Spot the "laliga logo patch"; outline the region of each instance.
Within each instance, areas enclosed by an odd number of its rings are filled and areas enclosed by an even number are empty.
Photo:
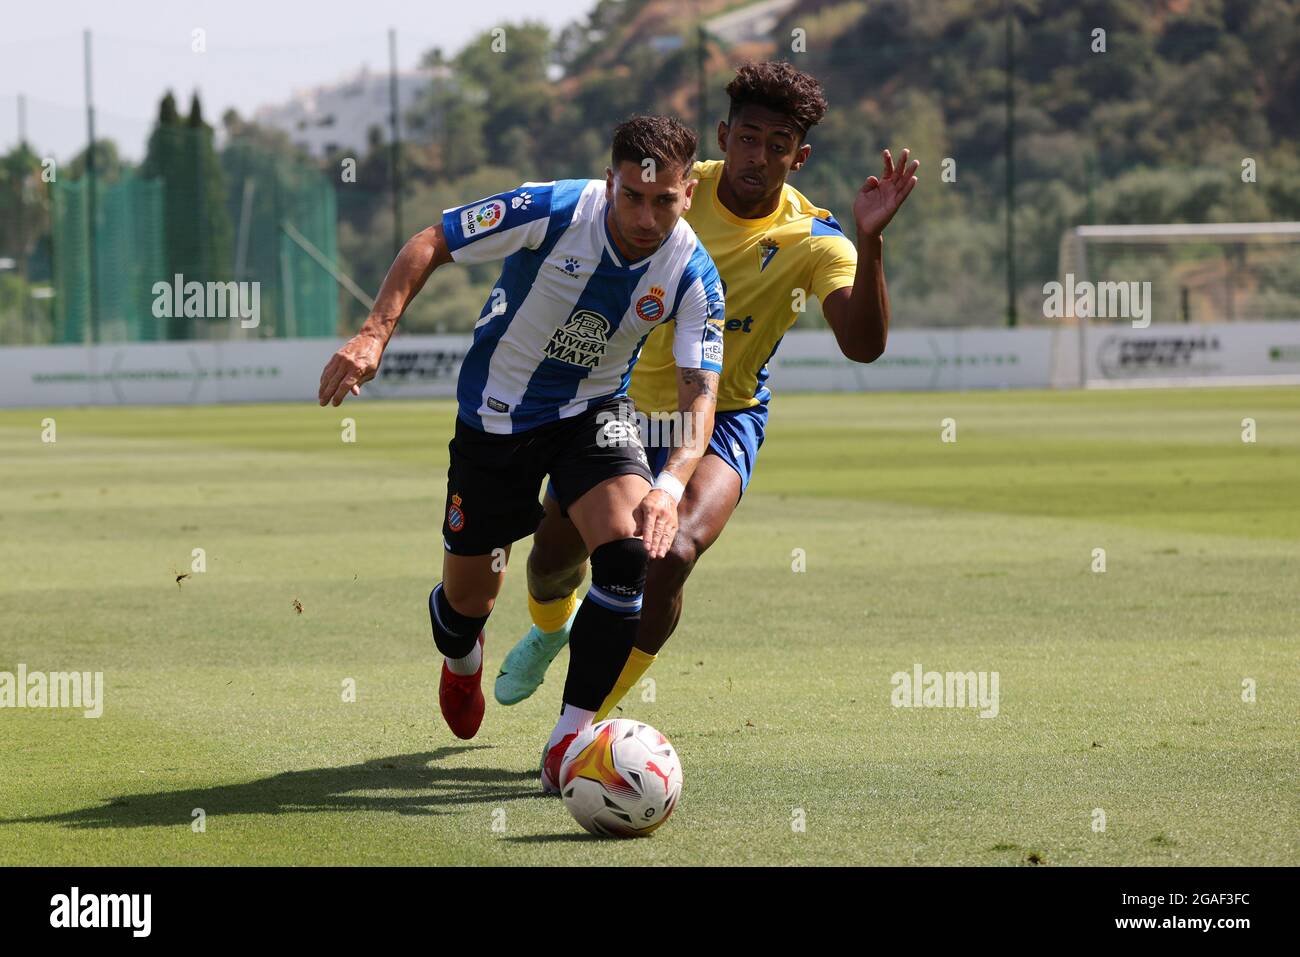
[[[505,203],[497,198],[462,211],[461,216],[462,233],[468,238],[479,235],[495,228],[502,222],[506,211]]]
[[[655,322],[663,317],[665,310],[664,302],[665,290],[655,285],[649,290],[648,294],[641,297],[637,302],[635,308],[636,315],[642,320],[649,322]]]
[[[458,494],[452,494],[452,504],[448,507],[447,522],[449,529],[453,532],[458,532],[462,530],[465,524],[465,516],[461,505],[462,499]]]

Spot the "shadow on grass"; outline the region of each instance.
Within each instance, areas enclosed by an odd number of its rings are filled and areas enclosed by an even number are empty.
[[[55,814],[18,818],[0,818],[0,825],[51,823],[74,829],[190,825],[197,807],[210,816],[368,810],[413,815],[441,815],[461,805],[491,804],[527,798],[543,799],[535,771],[512,771],[490,768],[450,768],[439,766],[440,761],[481,749],[485,746],[455,746],[422,753],[386,757],[348,766],[286,772],[248,782],[182,790],[118,795],[97,806]]]
[[[610,838],[605,838],[584,831],[580,833],[548,834],[541,834],[518,837],[511,837],[501,838],[506,843],[528,845],[532,844],[608,842]],[[548,798],[549,801],[555,798]]]

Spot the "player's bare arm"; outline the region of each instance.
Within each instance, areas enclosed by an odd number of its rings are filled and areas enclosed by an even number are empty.
[[[656,483],[637,508],[634,515],[637,525],[637,534],[646,544],[651,559],[664,558],[672,544],[678,528],[677,506],[685,489],[706,451],[713,428],[719,377],[718,373],[702,369],[683,368],[678,370],[679,407],[683,422],[691,423],[692,428],[684,431],[684,438],[690,438],[672,451]]]
[[[440,223],[415,234],[404,244],[385,277],[375,304],[361,329],[333,355],[323,371],[320,382],[319,405],[339,406],[348,394],[359,395],[361,386],[376,375],[385,348],[401,316],[436,268],[452,260]]]
[[[853,211],[857,232],[858,262],[853,285],[836,290],[825,297],[822,310],[844,356],[856,362],[872,362],[884,353],[889,326],[890,306],[883,265],[883,231],[917,183],[916,172],[920,162],[909,159],[910,150],[905,149],[896,165],[889,150],[882,152],[883,168],[881,176],[870,176],[856,194]]]

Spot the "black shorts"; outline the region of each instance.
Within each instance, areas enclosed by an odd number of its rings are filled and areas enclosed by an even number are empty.
[[[625,397],[609,399],[579,415],[515,434],[485,433],[457,418],[454,436],[449,445],[450,460],[443,534],[445,550],[458,555],[485,555],[534,533],[544,512],[538,498],[542,482],[549,475],[561,506],[566,509],[596,485],[618,475],[635,474],[654,482],[639,435],[633,402]]]

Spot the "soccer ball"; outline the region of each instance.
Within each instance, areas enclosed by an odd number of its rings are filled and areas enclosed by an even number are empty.
[[[602,721],[580,732],[567,750],[560,769],[559,784],[564,803],[578,823],[589,832],[602,836],[629,837],[649,835],[670,816],[681,794],[683,779],[679,758],[670,742],[658,731],[644,722],[623,718]]]

